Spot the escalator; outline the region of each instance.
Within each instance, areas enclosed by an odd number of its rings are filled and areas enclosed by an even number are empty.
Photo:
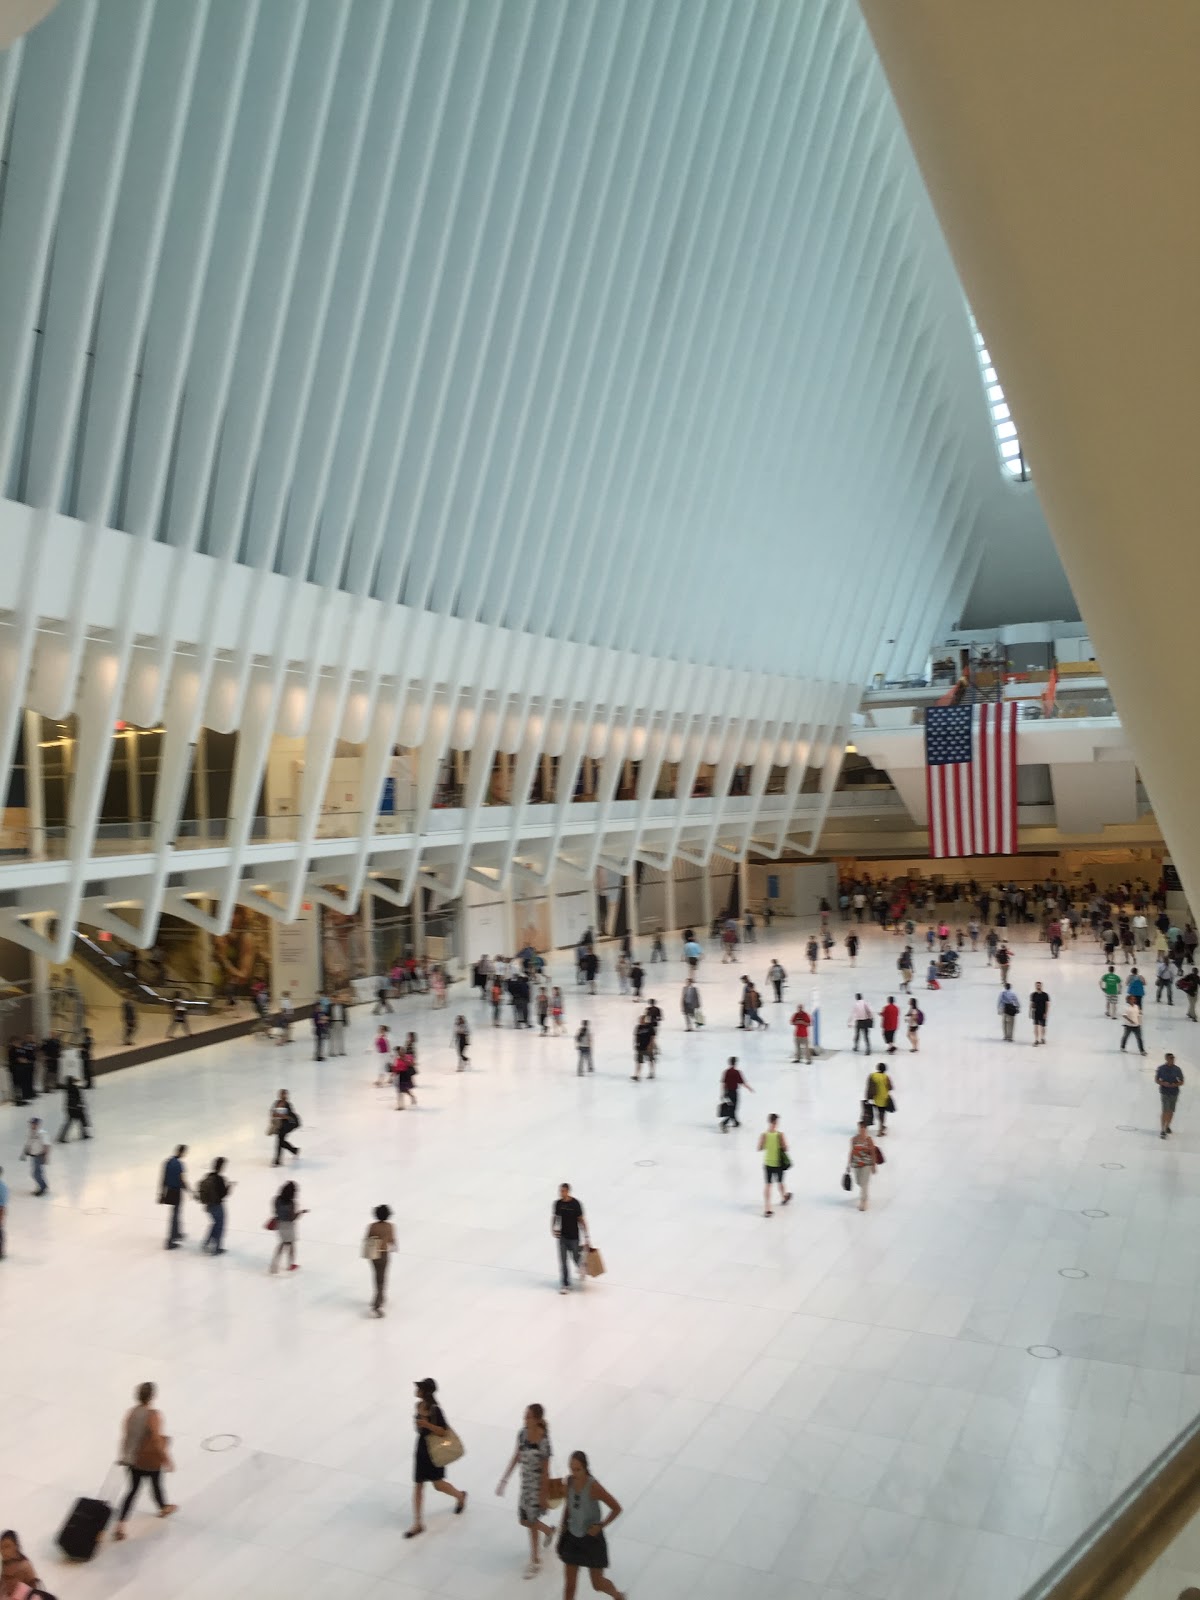
[[[181,1003],[193,1014],[206,1014],[213,1008],[212,986],[189,981],[174,981],[167,975],[150,981],[140,976],[114,952],[110,953],[104,945],[77,930],[74,939],[74,957],[123,999],[128,998],[137,1006],[168,1010]]]

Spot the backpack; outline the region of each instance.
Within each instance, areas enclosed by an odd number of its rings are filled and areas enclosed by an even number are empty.
[[[923,1025],[925,1020],[924,1013],[918,1008],[915,1014],[915,1019],[918,1026]]]
[[[197,1199],[204,1205],[211,1205],[216,1203],[217,1198],[214,1180],[217,1175],[210,1171],[201,1181],[196,1190]]]

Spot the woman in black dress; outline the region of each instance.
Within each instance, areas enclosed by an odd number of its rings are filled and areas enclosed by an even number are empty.
[[[564,1566],[564,1600],[574,1600],[580,1568],[589,1569],[592,1589],[618,1600],[625,1600],[624,1596],[604,1574],[608,1564],[608,1551],[604,1531],[621,1513],[622,1507],[590,1474],[587,1457],[582,1451],[575,1451],[570,1457],[558,1551]]]
[[[417,1406],[414,1420],[417,1436],[414,1461],[413,1524],[405,1534],[405,1538],[411,1538],[423,1532],[422,1510],[424,1486],[428,1482],[439,1492],[456,1499],[455,1515],[462,1514],[467,1500],[467,1492],[458,1490],[445,1477],[442,1469],[435,1464],[430,1454],[428,1442],[431,1437],[446,1437],[451,1433],[443,1413],[435,1398],[437,1385],[433,1379],[427,1378],[416,1383]]]

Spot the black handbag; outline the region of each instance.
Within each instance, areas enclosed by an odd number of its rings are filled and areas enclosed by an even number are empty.
[[[895,1113],[896,1108],[893,1096],[889,1094],[886,1106],[886,1111],[889,1113]]]
[[[843,1190],[849,1192],[852,1187],[852,1182],[851,1175],[848,1169],[843,1173],[841,1181]]]

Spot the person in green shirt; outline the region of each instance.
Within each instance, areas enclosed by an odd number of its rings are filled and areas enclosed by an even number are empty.
[[[1121,980],[1111,963],[1100,981],[1100,985],[1106,997],[1106,1017],[1116,1020],[1118,1015],[1117,1006],[1121,988]]]
[[[782,1205],[789,1203],[793,1195],[784,1186],[784,1171],[791,1163],[787,1151],[787,1140],[778,1127],[778,1115],[773,1113],[768,1116],[768,1128],[760,1137],[757,1148],[763,1152],[764,1172],[764,1216],[772,1216],[771,1195],[772,1184],[776,1185],[779,1191]]]

